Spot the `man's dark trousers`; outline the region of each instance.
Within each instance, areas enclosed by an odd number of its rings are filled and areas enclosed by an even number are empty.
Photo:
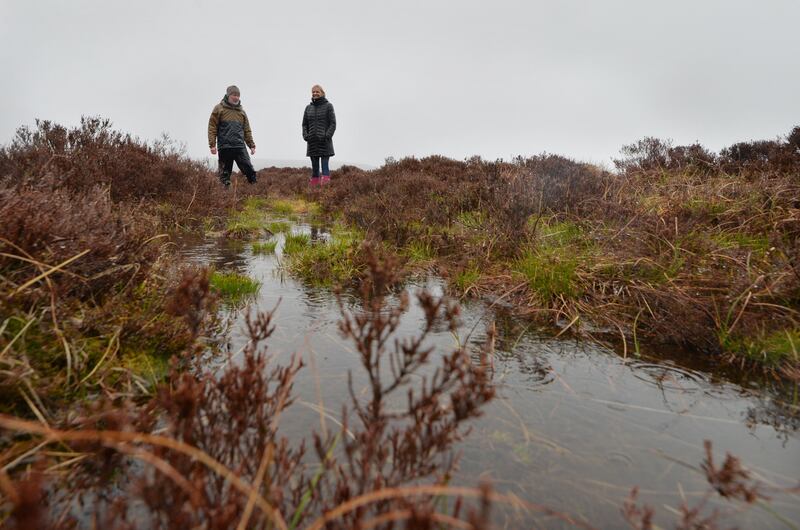
[[[223,148],[218,150],[218,158],[219,164],[218,169],[220,181],[227,186],[230,184],[230,179],[234,161],[239,169],[246,177],[248,182],[252,184],[256,183],[256,173],[251,163],[246,147],[239,148]]]

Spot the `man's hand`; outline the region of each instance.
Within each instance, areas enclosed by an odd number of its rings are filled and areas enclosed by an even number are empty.
[[[250,150],[251,155],[254,155],[256,151],[256,148],[254,147],[253,146]]]
[[[216,155],[217,153],[217,149],[216,147],[212,147],[211,146],[210,151],[212,155]]]

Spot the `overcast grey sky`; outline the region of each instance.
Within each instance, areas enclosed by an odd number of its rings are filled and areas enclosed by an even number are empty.
[[[313,83],[322,84],[336,109],[339,126],[334,137],[338,160],[377,164],[389,156],[441,154],[459,159],[476,154],[490,159],[549,152],[606,164],[622,145],[648,135],[674,139],[677,144],[699,140],[714,150],[739,140],[776,137],[800,123],[800,57],[797,44],[800,12],[799,0],[673,0],[669,2],[641,0],[503,0],[417,1],[341,0],[293,2],[225,2],[221,0],[0,0],[0,144],[10,142],[17,127],[41,118],[72,125],[84,114],[109,117],[117,128],[151,140],[165,132],[186,145],[190,156],[207,156],[206,126],[209,114],[229,83],[238,85],[253,128],[259,158],[302,158],[305,152],[299,125]]]

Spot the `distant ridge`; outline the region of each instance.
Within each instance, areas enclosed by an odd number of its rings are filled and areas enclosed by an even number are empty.
[[[273,167],[311,168],[310,159],[279,159],[259,158],[255,157],[250,160],[256,170]],[[337,169],[344,165],[354,166],[366,170],[376,169],[376,166],[362,163],[357,163],[346,161],[337,161],[333,157],[330,162],[331,169]],[[212,169],[216,169],[217,165],[217,157],[206,157],[205,161]],[[234,163],[234,170],[236,168]]]

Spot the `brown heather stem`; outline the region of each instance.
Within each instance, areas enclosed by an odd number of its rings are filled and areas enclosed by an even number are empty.
[[[192,446],[175,439],[163,436],[132,432],[85,430],[73,431],[63,431],[46,427],[38,423],[0,414],[0,426],[8,430],[40,435],[46,437],[48,441],[82,441],[99,442],[110,447],[116,447],[122,442],[150,444],[174,450],[199,461],[229,482],[242,493],[249,496],[253,495],[256,505],[275,522],[278,527],[283,530],[288,530],[281,514],[274,508],[250,485],[240,479],[238,475],[224,466],[206,453]]]
[[[487,492],[477,488],[429,485],[431,486],[415,486],[387,488],[365,494],[343,503],[314,521],[306,530],[321,530],[327,523],[331,522],[356,509],[381,501],[390,499],[407,498],[423,495],[429,495],[455,497],[482,498],[486,496],[491,501],[508,505],[514,508],[529,511],[533,511],[557,518],[579,528],[587,530],[595,530],[592,526],[574,519],[567,515],[545,506],[524,501],[515,496],[501,494],[491,491]]]

